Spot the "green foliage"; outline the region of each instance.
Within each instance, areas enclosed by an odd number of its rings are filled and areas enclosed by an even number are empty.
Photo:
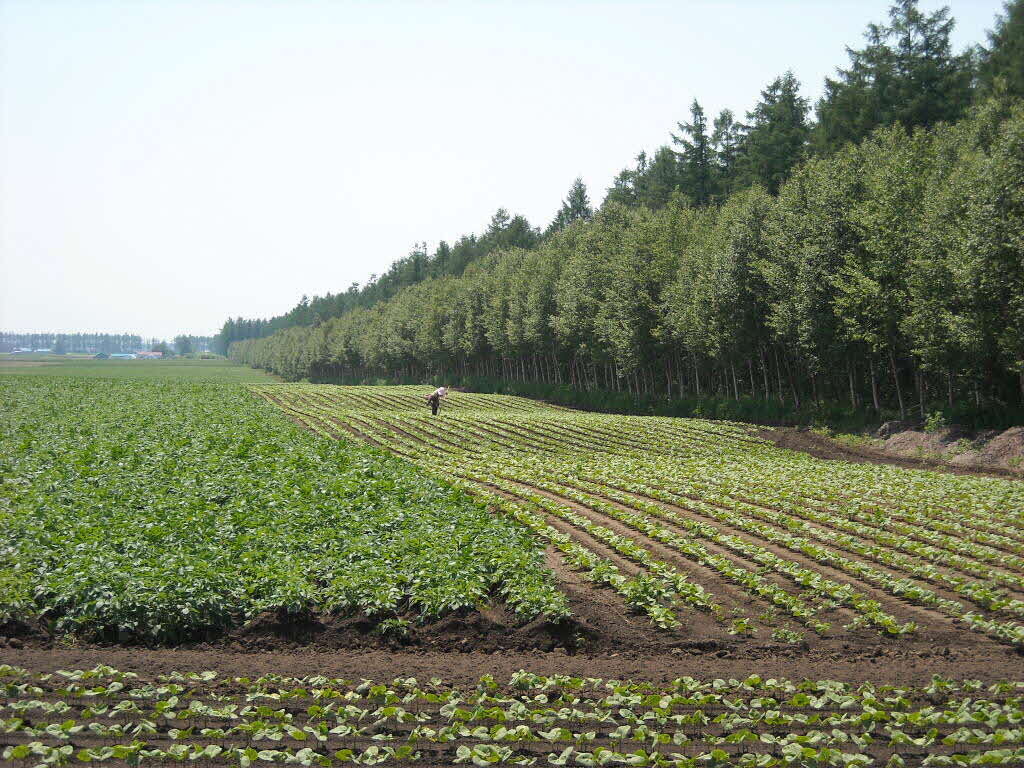
[[[775,198],[759,186],[736,192],[721,206],[666,205],[657,210],[608,201],[590,221],[579,220],[552,234],[534,249],[508,248],[487,254],[458,276],[425,280],[368,309],[351,312],[316,326],[290,328],[264,340],[236,345],[232,357],[294,380],[334,381],[460,379],[479,377],[599,393],[594,399],[697,400],[713,398],[776,403],[779,413],[821,413],[845,401],[847,411],[871,411],[874,421],[893,411],[902,418],[938,407],[976,422],[1004,423],[1020,410],[1024,351],[1024,280],[1020,257],[1024,224],[1024,112],[1002,99],[982,103],[962,123],[909,133],[899,126],[879,129],[860,144],[798,164]]]
[[[792,169],[802,158],[810,135],[811,127],[807,120],[809,105],[807,100],[799,95],[800,84],[791,71],[771,82],[761,93],[761,100],[747,116],[748,122],[737,162],[738,184],[745,186],[756,184],[763,186],[771,193],[775,194]]]
[[[946,6],[927,15],[919,10],[917,0],[896,0],[890,8],[888,24],[870,24],[865,33],[866,46],[861,50],[849,49],[850,67],[838,71],[838,79],[826,79],[825,94],[818,103],[815,143],[819,151],[835,151],[848,142],[859,142],[878,127],[898,124],[907,129],[958,120],[972,101],[973,58],[970,53],[957,55],[952,52],[950,36],[954,23]]]
[[[267,763],[323,767],[354,765],[476,765],[636,766],[640,768],[769,768],[827,766],[895,768],[907,764],[901,755],[922,766],[1015,766],[1023,760],[1020,682],[934,679],[918,686],[882,682],[796,681],[754,674],[742,679],[617,680],[559,674],[544,676],[521,670],[500,681],[487,675],[463,687],[435,677],[427,683],[411,678],[355,683],[314,673],[299,679],[270,674],[256,678],[219,676],[215,671],[172,673],[149,678],[103,666],[46,673],[0,664],[0,680],[11,716],[0,720],[9,743],[0,753],[4,763],[51,766],[93,762],[135,765],[210,764],[246,768]]]
[[[404,463],[358,444],[313,438],[239,387],[217,383],[0,376],[0,541],[0,615],[45,616],[59,633],[174,641],[237,624],[263,611],[358,610],[382,618],[435,616],[488,603],[492,589],[501,589],[524,617],[565,614],[564,597],[553,588],[534,540],[514,523],[491,516],[483,506]]]
[[[935,411],[928,414],[925,421],[924,428],[927,433],[934,433],[939,431],[947,426],[946,417],[942,411]]]
[[[549,235],[563,229],[577,221],[588,221],[593,217],[593,211],[587,193],[586,187],[581,178],[577,178],[573,183],[565,200],[545,234]]]
[[[679,153],[680,171],[683,190],[695,205],[700,206],[708,204],[714,196],[714,160],[711,137],[709,136],[706,115],[696,98],[691,105],[691,120],[687,123],[677,123],[681,135],[672,135],[673,143],[682,147]]]
[[[1024,647],[1024,603],[1005,590],[1024,587],[1024,546],[1009,543],[1024,502],[1019,483],[910,472],[893,467],[829,462],[779,449],[757,436],[753,428],[735,423],[588,414],[517,399],[452,392],[443,419],[425,415],[421,387],[383,388],[301,384],[260,386],[255,390],[316,431],[338,424],[465,488],[551,543],[590,581],[610,586],[657,627],[670,631],[686,623],[685,610],[705,611],[730,634],[755,636],[776,625],[776,611],[819,635],[870,627],[887,637],[914,634],[918,624],[898,621],[890,600],[920,603],[996,640]],[[686,573],[660,557],[661,545],[770,603],[771,610],[751,619],[747,600],[728,602],[725,594],[691,583]],[[629,578],[588,544],[595,539],[644,569]],[[869,596],[830,574],[834,569],[881,589],[888,597]],[[853,620],[838,629],[830,612],[843,605],[853,610]],[[791,583],[784,590],[764,575],[770,570]],[[722,548],[756,566],[752,568],[720,554]],[[567,536],[565,524],[586,533],[586,537]],[[993,551],[994,536],[1013,551]],[[956,600],[919,582],[956,593]],[[564,524],[556,531],[547,521],[554,517]]]
[[[492,218],[484,235],[463,235],[453,246],[442,240],[432,255],[427,253],[425,244],[417,244],[407,257],[395,261],[384,275],[373,275],[362,288],[355,282],[342,292],[313,297],[303,296],[295,307],[283,315],[269,319],[228,318],[212,342],[214,351],[225,356],[233,342],[261,338],[292,327],[313,325],[317,317],[322,321],[362,309],[368,309],[425,280],[461,275],[470,265],[479,261],[496,249],[511,248],[533,248],[540,240],[540,233],[521,215],[512,216],[504,209],[499,209]],[[578,198],[580,191],[574,186],[569,198],[575,215],[586,211],[585,188],[582,201]]]
[[[1017,98],[1024,98],[1024,0],[1008,0],[1004,5],[1004,13],[997,18],[995,29],[988,33],[989,46],[982,49],[979,75],[984,93],[1004,93]]]

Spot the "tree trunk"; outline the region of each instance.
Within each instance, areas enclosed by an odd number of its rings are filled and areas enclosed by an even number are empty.
[[[778,347],[776,345],[773,350],[776,366],[780,404],[785,405],[782,367],[779,361]]]
[[[794,401],[796,409],[800,409],[800,399],[798,390],[796,386],[794,375],[788,359],[784,357],[788,376],[790,383],[791,389],[793,393]]]
[[[919,400],[919,409],[922,422],[926,419],[925,408],[925,380],[920,368],[916,368],[916,375]]]
[[[878,386],[877,378],[875,369],[874,358],[869,358],[871,384],[874,410],[875,408],[876,413],[880,413],[880,406]]]
[[[890,360],[894,382],[897,394],[899,408],[900,418],[902,422],[906,417],[906,413],[901,386],[899,380],[894,351],[890,346]]]
[[[768,366],[765,354],[764,347],[762,346],[759,351],[762,369],[765,394],[765,401],[770,400],[771,396],[770,391],[768,371]]]

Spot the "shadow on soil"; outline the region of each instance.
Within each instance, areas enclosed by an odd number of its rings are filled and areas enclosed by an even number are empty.
[[[492,652],[502,650],[592,652],[603,650],[610,643],[584,619],[571,618],[554,622],[539,618],[527,623],[513,621],[500,609],[453,613],[433,622],[421,623],[412,620],[398,628],[382,632],[380,620],[361,614],[346,616],[319,614],[309,611],[290,613],[283,610],[264,612],[241,626],[193,638],[168,646],[124,637],[87,640],[83,638],[55,638],[43,621],[33,622],[9,620],[0,624],[0,648],[51,648],[69,644],[81,647],[112,646],[146,648],[170,647],[223,649],[236,652],[293,650],[300,647],[324,650],[416,649],[470,652]]]

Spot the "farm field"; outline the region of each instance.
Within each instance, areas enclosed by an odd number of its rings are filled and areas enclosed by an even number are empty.
[[[254,390],[309,428],[329,437],[353,435],[402,456],[470,492],[536,533],[548,546],[549,563],[567,584],[588,594],[576,603],[602,606],[584,617],[608,632],[618,616],[642,615],[654,635],[688,641],[852,648],[868,645],[939,650],[969,648],[976,653],[1024,647],[1024,489],[1010,481],[826,461],[776,448],[745,425],[691,420],[587,414],[511,397],[454,393],[437,419],[424,407],[421,388],[340,387],[294,384],[253,386]]]
[[[701,680],[686,676],[661,684],[518,671],[501,680],[487,674],[465,688],[440,679],[345,680],[318,675],[230,677],[207,671],[141,676],[106,666],[39,674],[16,666],[0,665],[0,759],[14,765],[108,762],[134,764],[197,763],[247,766],[269,762],[319,766],[409,763],[420,765],[515,765],[750,766],[894,766],[1019,765],[1021,760],[1022,684],[936,679],[921,687],[760,678]]]
[[[747,424],[582,413],[519,398],[452,392],[435,419],[424,404],[425,387],[345,387],[279,383],[255,373],[248,383],[227,364],[192,369],[177,380],[148,360],[132,375],[79,375],[75,364],[61,362],[53,375],[0,374],[0,765],[22,766],[75,764],[332,765],[411,763],[416,765],[857,766],[1020,765],[1024,760],[1024,575],[1024,495],[1015,481],[821,460],[777,448]]]
[[[0,376],[67,376],[97,378],[114,378],[167,380],[210,381],[246,383],[256,383],[276,380],[272,376],[248,367],[233,364],[223,360],[192,360],[188,359],[148,360],[99,360],[89,356],[20,355],[0,354]]]
[[[258,619],[299,632],[314,621],[313,612],[338,617],[339,644],[347,640],[344,617],[378,636],[403,635],[409,622],[423,623],[491,602],[494,596],[520,625],[542,616],[555,620],[567,614],[566,600],[545,570],[535,541],[523,528],[405,462],[377,453],[362,443],[318,440],[237,385],[218,380],[196,382],[153,379],[0,376],[0,636],[48,636],[73,642],[178,643],[217,636]]]

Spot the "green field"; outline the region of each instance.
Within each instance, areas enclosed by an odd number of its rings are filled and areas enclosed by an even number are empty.
[[[619,592],[625,603],[663,630],[692,636],[735,636],[817,644],[839,637],[861,642],[872,636],[906,644],[994,642],[1024,648],[1024,487],[1019,482],[824,460],[775,447],[748,424],[585,413],[506,396],[452,393],[440,418],[431,418],[418,387],[342,387],[306,384],[271,384],[252,387],[313,430],[329,436],[356,434],[483,498],[558,548],[568,565]]]
[[[295,678],[273,675],[234,678],[209,671],[142,676],[105,666],[43,674],[0,663],[0,728],[9,744],[0,749],[2,760],[25,766],[113,761],[117,764],[200,764],[249,766],[266,763],[321,766],[413,764],[427,766],[474,765],[630,766],[656,768],[773,768],[949,766],[1019,766],[1024,759],[1019,723],[1024,717],[1023,684],[935,679],[925,686],[852,684],[829,680],[795,681],[751,675],[740,679],[700,680],[687,675],[662,684],[562,675],[546,676],[520,671],[501,681],[485,674],[475,686],[459,687],[441,679],[348,680],[316,675]]]
[[[116,370],[143,373],[141,378],[78,377],[70,364],[62,376],[0,376],[0,621],[44,619],[54,632],[89,638],[147,639],[170,642],[242,623],[263,611],[364,613],[386,628],[401,629],[405,622],[488,604],[498,597],[524,619],[565,614],[565,598],[553,587],[536,541],[522,528],[403,461],[386,456],[358,442],[341,442],[313,437],[239,385],[224,380],[242,369],[226,364],[125,363]],[[205,381],[170,380],[171,371],[204,375]]]
[[[825,461],[777,448],[747,424],[584,413],[516,397],[452,392],[436,418],[424,405],[425,387],[345,387],[280,383],[221,361],[65,361],[0,374],[0,630],[53,654],[45,670],[0,664],[0,759],[15,766],[63,765],[71,762],[336,765],[415,764],[722,767],[1020,765],[1024,758],[1024,697],[1017,659],[1024,644],[1024,491],[1012,481]],[[239,643],[231,633],[271,617],[278,628],[356,620],[397,671],[386,680],[360,679],[360,651],[341,657],[354,671],[348,680],[311,671],[300,679],[247,673],[177,672],[182,645]],[[496,657],[461,647],[496,614],[509,635],[529,627],[571,627],[562,641],[586,664],[586,676],[488,673]],[[908,675],[904,663],[944,648],[946,671],[969,659],[983,680]],[[603,679],[602,664],[635,646],[648,682]],[[882,661],[857,682],[834,680],[829,660],[848,656]],[[786,679],[773,664],[804,655],[818,659],[819,680]],[[141,674],[111,670],[99,641],[131,646]],[[532,633],[527,644],[495,648],[564,668],[565,648],[538,655]],[[457,656],[462,685],[433,673],[431,656]],[[721,678],[692,670],[710,659],[727,671]],[[101,666],[77,670],[83,649]],[[400,676],[410,663],[425,674]]]
[[[0,376],[62,376],[131,379],[154,379],[251,383],[274,381],[275,377],[261,371],[223,360],[100,360],[89,357],[42,355],[16,355],[2,354],[0,358]]]

